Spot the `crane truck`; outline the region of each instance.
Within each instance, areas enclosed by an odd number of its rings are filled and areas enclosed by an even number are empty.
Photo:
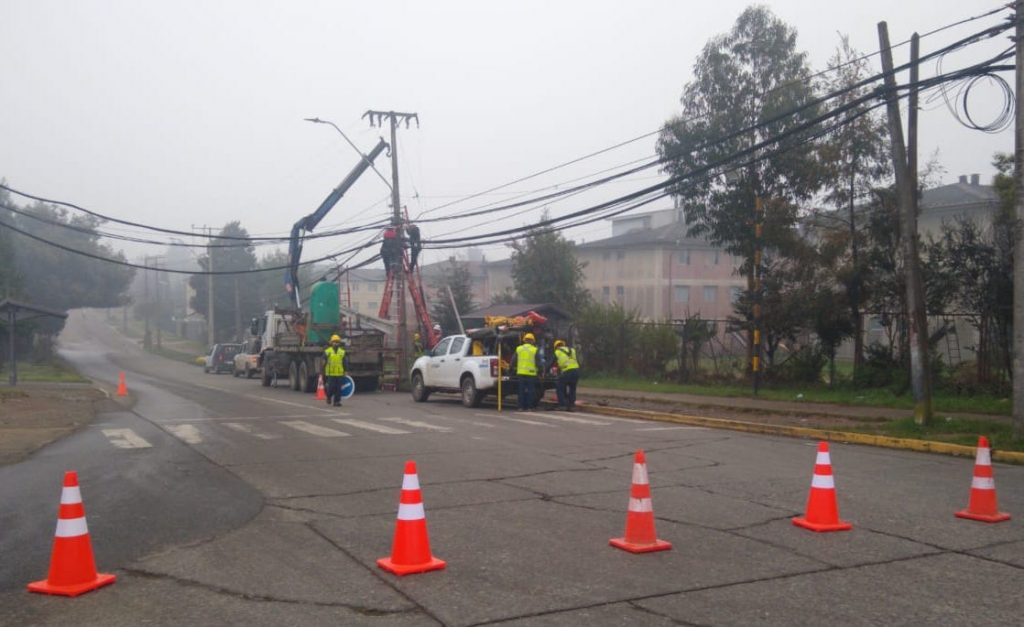
[[[298,220],[292,227],[289,245],[289,264],[286,272],[285,285],[294,302],[288,307],[275,307],[252,321],[250,331],[259,344],[259,365],[262,370],[262,386],[268,386],[286,378],[293,391],[314,392],[324,361],[324,350],[333,334],[340,332],[343,325],[340,313],[339,289],[337,283],[320,280],[311,287],[307,311],[303,309],[299,279],[299,268],[304,232],[312,232],[343,196],[388,145],[382,138],[369,155],[363,155],[359,163],[327,197],[314,212]],[[384,333],[376,329],[362,327],[346,325],[343,341],[349,361],[348,372],[359,390],[377,390],[383,373],[384,361]]]

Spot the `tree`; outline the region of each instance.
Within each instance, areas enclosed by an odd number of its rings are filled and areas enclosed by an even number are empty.
[[[604,304],[590,302],[583,306],[576,317],[576,325],[579,341],[580,353],[589,372],[598,372],[623,374],[626,369],[628,353],[636,337],[637,318],[635,313],[626,311],[620,304]]]
[[[820,186],[820,169],[813,149],[807,141],[808,132],[794,130],[815,117],[818,107],[807,106],[814,96],[805,54],[796,50],[796,32],[762,6],[752,6],[740,15],[731,31],[708,41],[694,66],[694,80],[685,86],[681,100],[683,113],[667,122],[656,147],[668,173],[677,180],[668,190],[683,202],[690,235],[706,237],[710,242],[748,260],[742,269],[748,278],[748,300],[753,292],[755,239],[753,215],[757,199],[764,200],[764,232],[759,244],[783,254],[795,239],[794,226],[797,216],[797,202],[809,199]],[[692,172],[721,162],[739,166],[722,176],[719,169],[714,175],[690,176]],[[751,154],[739,157],[760,143],[773,138],[778,141]],[[753,351],[752,334],[748,334],[748,351]]]
[[[885,120],[873,108],[873,103],[865,103],[846,112],[843,125],[833,132],[819,150],[826,185],[824,198],[840,212],[845,211],[845,219],[838,213],[831,215],[835,226],[845,231],[847,254],[838,257],[837,279],[843,287],[850,316],[854,343],[854,377],[863,364],[864,355],[863,334],[863,305],[868,297],[866,290],[870,283],[869,268],[862,253],[864,235],[858,221],[857,202],[889,176],[890,169],[887,165],[889,140]],[[854,87],[869,75],[871,70],[868,60],[850,46],[848,37],[843,35],[835,53],[828,63],[829,72],[825,73],[821,84],[822,92],[842,92],[832,101],[834,106],[847,106],[868,93],[869,86]]]
[[[516,240],[509,245],[513,248],[511,273],[516,290],[522,298],[531,303],[552,303],[574,314],[578,313],[589,300],[589,292],[583,287],[584,265],[576,259],[574,243],[565,239],[560,233],[549,227],[531,230],[523,240]]]
[[[476,308],[472,293],[472,277],[467,264],[451,257],[443,273],[443,278],[434,284],[435,292],[431,314],[434,322],[440,325],[444,334],[456,333],[460,329],[459,316]],[[448,291],[450,288],[458,313],[452,306]]]
[[[258,282],[252,273],[228,275],[213,275],[215,343],[244,338],[249,318],[259,314],[262,307],[258,291]],[[249,238],[248,233],[237,220],[224,225],[217,237],[212,238],[213,271],[218,272],[243,271],[255,269],[257,265],[253,247],[250,241],[229,238]],[[208,317],[208,275],[191,275],[190,284],[194,292],[192,308]],[[210,266],[209,254],[199,259],[200,268],[207,270]]]

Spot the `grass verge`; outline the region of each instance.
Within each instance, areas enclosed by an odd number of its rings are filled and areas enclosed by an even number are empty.
[[[88,379],[82,377],[68,364],[58,359],[52,361],[39,363],[29,362],[19,362],[17,366],[19,382],[79,383],[89,383]],[[6,379],[7,375],[5,370],[2,376]]]
[[[915,424],[912,418],[907,418],[868,425],[859,425],[850,429],[857,432],[870,433],[901,438],[945,442],[973,447],[977,445],[979,435],[987,436],[993,449],[1024,452],[1024,442],[1016,442],[1012,439],[1011,424],[1005,421],[978,419],[937,419],[932,425],[924,426]]]
[[[852,389],[839,387],[832,389],[814,386],[760,388],[758,398],[777,401],[827,403],[855,406],[888,407],[913,410],[914,404],[911,394],[898,395],[889,389]],[[711,385],[660,383],[632,378],[597,375],[581,378],[581,385],[586,387],[645,392],[677,393],[716,397],[754,398],[751,387],[727,384]],[[1010,399],[987,396],[959,396],[938,392],[933,395],[933,407],[935,412],[958,412],[1009,416],[1012,410]]]

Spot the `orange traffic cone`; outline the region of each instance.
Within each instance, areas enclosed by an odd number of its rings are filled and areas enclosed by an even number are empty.
[[[839,531],[852,529],[852,524],[839,520],[838,509],[830,459],[829,446],[826,441],[819,442],[815,468],[810,491],[807,503],[805,516],[791,519],[794,525],[818,532]]]
[[[125,374],[122,370],[119,374],[119,381],[117,389],[117,396],[123,397],[128,395],[125,377]]]
[[[632,477],[631,496],[628,507],[624,537],[609,539],[609,545],[634,553],[642,553],[666,550],[673,548],[669,542],[657,539],[648,474],[643,449],[638,449],[635,454]]]
[[[47,580],[28,583],[28,591],[55,595],[76,596],[114,582],[116,577],[110,574],[97,574],[96,567],[77,478],[77,472],[67,470],[65,474],[56,531]]]
[[[321,374],[318,378],[318,381],[316,393],[316,400],[326,400],[326,394],[325,392],[323,376]]]
[[[968,508],[954,513],[957,517],[991,523],[1006,521],[1010,519],[1010,515],[998,511],[996,494],[989,443],[986,437],[981,436],[977,447],[976,460],[972,481]]]
[[[446,562],[433,556],[430,549],[425,516],[415,462],[410,460],[406,462],[396,526],[391,556],[376,560],[379,567],[397,575],[403,575],[426,572],[445,568]]]

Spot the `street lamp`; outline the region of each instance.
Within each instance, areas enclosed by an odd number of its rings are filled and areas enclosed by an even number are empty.
[[[345,140],[360,156],[387,186],[390,190],[392,187],[390,183],[375,167],[370,159],[358,149],[358,148],[336,124],[330,121],[317,118],[305,118],[305,121],[321,124],[327,124],[334,128]]]

